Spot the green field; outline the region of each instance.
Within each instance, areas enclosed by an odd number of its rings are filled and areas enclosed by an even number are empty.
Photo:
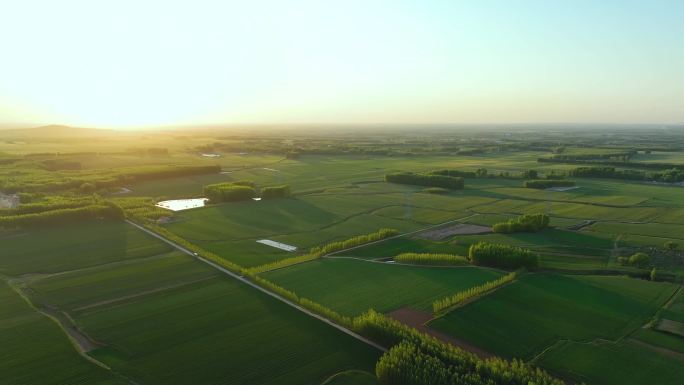
[[[445,268],[405,266],[383,263],[368,262],[345,258],[329,258],[266,273],[264,277],[302,296],[329,307],[345,315],[357,315],[371,308],[383,312],[387,312],[406,306],[425,311],[431,311],[433,301],[465,289],[498,278],[502,273],[493,270],[470,267],[443,269]]]
[[[100,221],[53,228],[38,229],[5,236],[2,240],[3,251],[0,255],[0,273],[11,275],[18,275],[30,273],[51,273],[88,267],[124,260],[153,256],[171,250],[168,245],[153,240],[151,236],[142,233],[126,223],[110,221]]]
[[[143,293],[151,292],[184,285],[197,281],[217,276],[219,272],[207,268],[190,257],[176,251],[156,257],[124,263],[118,263],[78,270],[35,280],[29,283],[33,291],[31,296],[35,301],[56,306],[69,311],[78,312],[82,309],[97,308],[97,304],[117,303],[124,300],[128,297],[135,297]]]
[[[150,295],[138,300],[97,309],[79,316],[78,321],[86,332],[110,346],[90,353],[114,368],[145,383],[163,383],[186,384],[209,383],[274,384],[319,384],[334,373],[348,369],[371,370],[379,355],[378,351],[237,281],[220,277],[165,292]]]
[[[468,341],[489,351],[509,357],[531,358],[559,340],[568,340],[588,342],[597,339],[615,340],[645,324],[674,291],[675,286],[667,283],[656,283],[620,277],[578,276],[568,276],[544,274],[530,274],[482,299],[458,309],[430,323],[432,327]]]
[[[578,382],[584,382],[590,385],[638,385],[671,384],[679,383],[684,375],[684,365],[682,359],[674,358],[629,341],[617,343],[595,343],[589,344],[573,342],[564,343],[544,354],[540,361],[543,366],[554,372],[561,373]]]
[[[64,332],[49,318],[40,314],[32,308],[14,291],[4,282],[0,282],[0,338],[2,345],[0,352],[0,383],[16,385],[46,384],[50,385],[77,384],[120,385],[128,383],[105,370],[96,366],[79,355]]]
[[[470,246],[482,241],[526,248],[539,254],[539,268],[521,274],[515,281],[478,297],[427,323],[427,327],[489,353],[546,369],[569,382],[591,385],[655,385],[680,383],[684,375],[684,305],[684,189],[674,184],[649,183],[662,170],[634,162],[684,162],[684,131],[664,130],[656,137],[649,131],[542,128],[468,129],[427,128],[418,134],[415,128],[349,131],[339,128],[318,130],[302,129],[218,129],[93,134],[87,141],[19,132],[0,139],[0,207],[11,207],[16,191],[22,200],[18,209],[0,209],[0,385],[171,384],[377,385],[374,368],[381,351],[146,234],[121,219],[164,228],[201,256],[204,250],[247,269],[307,253],[311,248],[390,227],[402,235],[259,274],[280,288],[270,288],[295,302],[305,298],[344,316],[354,317],[372,308],[384,314],[406,307],[430,315],[434,301],[494,280],[509,272],[472,266],[446,267],[395,264],[390,258],[405,252],[467,255]],[[252,181],[258,190],[268,186],[288,185],[291,196],[211,204],[206,207],[176,212],[152,208],[156,200],[201,196],[207,183]],[[551,227],[535,232],[448,235],[436,240],[424,232],[457,224],[492,226],[525,214],[547,214]],[[638,153],[627,159],[591,158],[596,165],[640,172],[646,180],[611,179],[575,177],[574,169],[588,164],[538,161],[560,155],[596,155]],[[385,182],[385,175],[394,172],[426,173],[420,184],[435,184],[431,170],[470,172],[462,189],[447,190]],[[523,188],[525,179],[557,179],[573,180],[577,188],[565,191]],[[110,207],[114,214],[93,210],[70,217],[68,208],[85,201]],[[642,268],[622,264],[620,259],[638,252],[651,254],[651,264]],[[265,238],[298,247],[291,253],[256,242]],[[302,300],[301,306],[333,319],[340,319]],[[658,283],[626,276],[647,278],[656,266]],[[679,243],[679,250],[664,250],[667,240]],[[189,170],[188,165],[221,166]]]
[[[78,234],[88,234],[89,241],[80,247],[86,258],[77,258],[68,265],[72,270],[52,274],[30,275],[21,281],[33,303],[68,313],[87,336],[102,346],[87,353],[114,370],[143,384],[173,383],[178,384],[212,383],[271,384],[318,384],[338,372],[351,369],[371,371],[380,351],[304,314],[179,252],[169,252],[165,244],[122,222],[121,227],[105,222],[79,226],[65,226],[61,230],[62,239],[46,232],[34,232],[31,239],[44,250],[58,249],[64,239],[74,242]],[[37,318],[62,339],[62,344],[53,347],[68,351],[64,354],[65,361],[71,354],[84,365],[65,365],[62,383],[69,383],[68,375],[107,380],[111,376],[80,357],[56,325],[32,312],[31,318],[18,314],[4,322],[8,332],[24,318],[33,324]],[[126,237],[111,237],[112,229],[125,230]],[[47,371],[62,361],[41,362]],[[113,252],[101,245],[112,246],[121,253],[118,260]],[[21,350],[20,360],[31,358],[30,351]],[[34,262],[33,269],[40,269],[41,265]],[[41,260],[51,261],[49,254]],[[12,307],[7,313],[17,313]],[[21,373],[21,366],[13,369]]]

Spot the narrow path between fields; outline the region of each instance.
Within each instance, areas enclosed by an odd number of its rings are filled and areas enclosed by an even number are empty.
[[[126,222],[144,232],[201,261],[224,273],[237,280],[294,308],[333,327],[338,330],[382,351],[386,353],[387,349],[376,343],[354,332],[331,321],[296,304],[286,299],[255,284],[243,277],[226,269],[215,263],[210,261],[179,245],[154,232],[139,225],[127,219]]]

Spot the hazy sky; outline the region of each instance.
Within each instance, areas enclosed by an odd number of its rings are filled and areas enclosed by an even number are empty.
[[[57,123],[87,126],[118,127],[213,123],[330,123],[611,122],[684,122],[684,0],[563,0],[327,1],[92,0],[0,0],[0,123]]]

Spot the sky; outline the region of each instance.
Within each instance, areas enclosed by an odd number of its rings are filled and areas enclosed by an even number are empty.
[[[642,0],[449,0],[239,1],[109,0],[0,0],[0,125],[29,124],[62,124],[93,127],[128,128],[178,125],[336,123],[347,124],[502,123],[584,122],[589,123],[684,123],[684,0]]]

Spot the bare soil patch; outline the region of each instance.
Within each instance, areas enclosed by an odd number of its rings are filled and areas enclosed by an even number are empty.
[[[432,229],[418,234],[418,237],[430,240],[441,240],[450,236],[457,235],[470,235],[492,233],[491,227],[471,224],[456,224],[450,226],[436,229]]]
[[[403,307],[386,314],[391,318],[396,320],[404,324],[412,327],[423,333],[430,335],[443,342],[451,344],[476,355],[484,359],[495,356],[493,354],[477,347],[469,343],[446,334],[439,332],[425,325],[433,318],[431,314],[406,307]]]

